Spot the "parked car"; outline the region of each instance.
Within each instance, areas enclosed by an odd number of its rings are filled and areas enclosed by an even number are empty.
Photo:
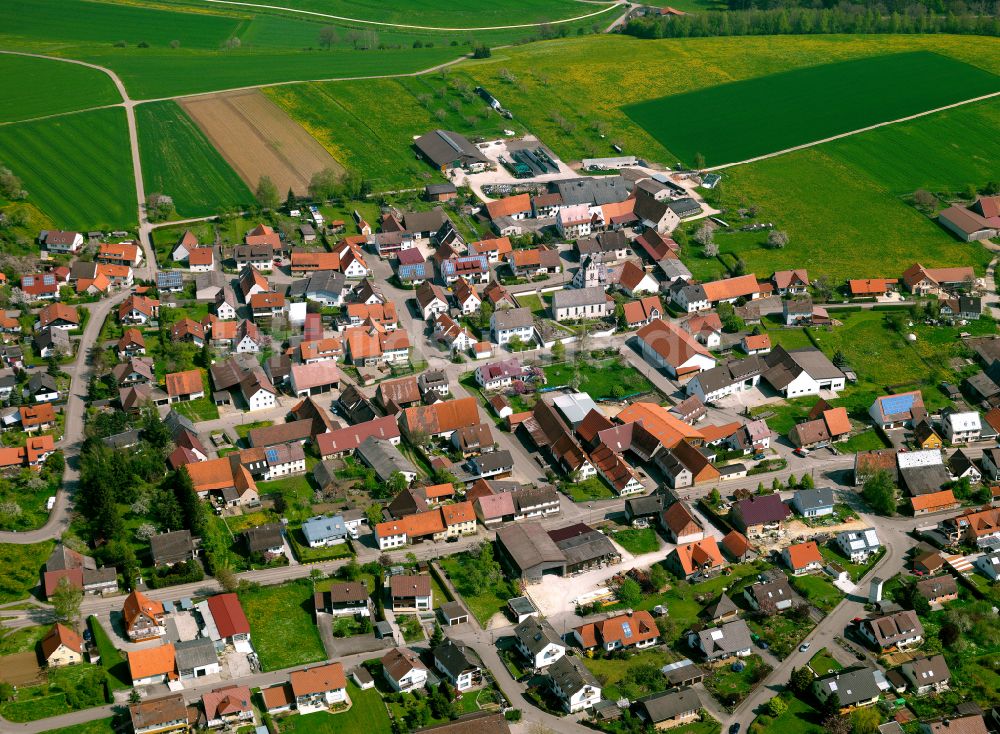
[[[799,652],[803,652],[807,651],[810,647],[812,643],[806,642],[799,646]]]
[[[799,448],[795,449],[793,453],[798,456],[803,458],[807,457],[810,453],[809,449],[803,448]]]

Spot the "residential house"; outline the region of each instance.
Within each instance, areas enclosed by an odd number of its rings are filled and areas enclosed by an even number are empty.
[[[976,282],[975,273],[972,267],[968,266],[939,268],[926,268],[919,263],[915,263],[902,274],[902,280],[907,289],[913,294],[919,296],[959,289],[966,289]]]
[[[41,655],[43,661],[48,668],[55,668],[78,664],[83,661],[83,640],[76,631],[60,623],[56,623],[40,643]]]
[[[784,562],[795,576],[811,573],[821,570],[823,566],[823,560],[815,540],[789,545],[781,551],[781,555]]]
[[[45,246],[50,253],[62,253],[75,254],[82,248],[84,240],[82,234],[78,232],[57,230],[42,230],[39,234],[38,239],[39,243]]]
[[[247,686],[231,685],[213,690],[202,695],[202,705],[209,728],[229,727],[236,728],[246,724],[253,724],[255,716],[251,698],[251,691]]]
[[[238,651],[249,652],[251,636],[250,626],[240,603],[238,596],[234,593],[222,593],[209,597],[207,601],[207,607],[214,621],[219,637],[223,643],[235,646]]]
[[[758,335],[747,335],[742,338],[740,344],[740,348],[749,356],[768,354],[771,350],[772,346],[769,334],[760,334]]]
[[[856,666],[829,673],[818,678],[813,682],[812,691],[822,704],[835,695],[840,707],[841,712],[847,712],[855,708],[873,705],[878,701],[882,692],[890,687],[883,673],[879,670],[860,666]]]
[[[560,700],[565,711],[572,714],[595,706],[601,699],[601,685],[589,670],[577,657],[562,656],[552,663],[546,670],[548,685],[555,697]]]
[[[381,662],[384,676],[393,689],[399,692],[410,692],[422,689],[428,682],[428,670],[415,653],[407,648],[401,647],[391,649],[382,656]]]
[[[522,380],[525,371],[517,357],[479,366],[474,372],[476,382],[485,390],[498,390],[509,386],[516,380]]]
[[[721,554],[716,540],[712,535],[693,542],[677,545],[675,549],[668,554],[665,563],[670,570],[682,578],[689,580],[709,577],[720,571],[726,564]]]
[[[793,508],[804,517],[818,517],[832,515],[834,508],[834,500],[832,488],[820,488],[808,490],[797,490],[793,495],[791,502]]]
[[[493,342],[500,345],[505,345],[516,339],[521,343],[526,344],[530,343],[534,337],[534,322],[532,312],[528,307],[503,309],[494,312],[491,316],[491,334]]]
[[[776,574],[764,581],[758,581],[751,584],[744,589],[744,596],[750,607],[756,611],[760,611],[766,614],[772,614],[784,611],[792,607],[800,597],[792,590],[786,576],[782,574]]]
[[[658,296],[648,296],[643,298],[623,304],[623,316],[628,329],[635,329],[646,325],[657,319],[661,319],[664,313],[662,303]]]
[[[764,358],[767,367],[763,374],[764,379],[776,390],[787,398],[815,395],[825,390],[836,392],[844,389],[847,377],[817,348],[806,348],[787,350],[779,345]]]
[[[143,296],[131,294],[118,308],[119,321],[124,324],[138,324],[143,325],[159,317],[160,301]]]
[[[290,387],[293,394],[299,397],[326,393],[339,387],[341,380],[341,371],[333,360],[327,360],[305,364],[293,364],[290,371]]]
[[[632,261],[626,261],[621,267],[618,273],[617,282],[617,287],[629,296],[634,298],[644,294],[654,294],[659,292],[660,284],[654,276],[637,265]]]
[[[188,732],[194,722],[189,720],[189,711],[183,695],[179,693],[173,693],[168,695],[156,698],[142,700],[129,704],[129,713],[131,725],[134,734],[169,734],[173,732]]]
[[[171,642],[154,647],[127,651],[127,660],[133,687],[164,683],[176,679],[175,648]]]
[[[948,412],[943,416],[942,425],[945,439],[953,445],[972,443],[979,440],[982,429],[980,414],[974,411],[966,412]]]
[[[870,618],[865,620],[858,625],[858,630],[861,635],[882,651],[897,649],[902,650],[922,643],[924,630],[915,612],[910,610],[906,610]]]
[[[469,647],[447,638],[444,643],[433,648],[431,652],[435,667],[455,688],[460,694],[482,684],[483,680],[482,670],[479,664],[474,660],[475,654]]]
[[[166,634],[163,603],[151,599],[141,592],[134,590],[125,599],[122,611],[126,634],[131,641],[145,641],[161,637]]]
[[[772,281],[775,291],[778,295],[803,294],[807,292],[809,285],[809,280],[807,272],[805,269],[776,271],[772,277]]]
[[[688,645],[697,650],[710,662],[727,659],[733,657],[745,657],[750,655],[752,645],[750,631],[745,621],[738,619],[719,626],[688,633]]]
[[[608,652],[618,649],[641,649],[655,645],[660,642],[659,632],[655,620],[649,612],[640,610],[610,617],[606,619],[585,624],[574,628],[573,636],[583,650],[591,650],[599,647]]]
[[[195,400],[201,398],[205,395],[201,370],[195,369],[187,371],[167,374],[165,378],[165,389],[171,403]]]
[[[194,540],[189,529],[182,530],[170,531],[153,535],[150,539],[150,548],[154,566],[159,567],[169,567],[192,560],[197,556]]]
[[[251,527],[244,531],[247,548],[252,556],[261,556],[268,560],[284,554],[285,541],[281,525],[277,523],[267,523],[261,526]]]
[[[387,440],[369,436],[356,448],[356,456],[367,466],[371,467],[379,481],[386,483],[395,474],[401,474],[408,484],[414,481],[419,473],[411,461],[402,454],[395,444]]]
[[[335,662],[311,668],[293,671],[289,680],[298,713],[303,715],[329,709],[334,706],[347,704],[349,701],[346,688],[346,679],[342,663]]]
[[[921,580],[916,583],[916,590],[922,596],[931,604],[942,605],[950,601],[954,601],[958,599],[958,592],[957,583],[954,577],[950,575],[943,575]]]
[[[534,616],[529,616],[515,626],[513,631],[515,647],[528,662],[531,669],[537,672],[543,670],[564,656],[567,650],[567,646],[548,621]]]
[[[950,682],[951,673],[943,656],[939,654],[929,657],[922,657],[902,663],[901,672],[916,695],[925,695],[929,693],[938,693],[948,689]]]
[[[348,615],[359,616],[371,616],[371,604],[367,587],[363,581],[356,582],[334,583],[326,591],[315,591],[314,596],[314,606],[317,613],[322,612],[336,616]]]
[[[840,532],[835,535],[833,542],[843,555],[853,563],[865,563],[873,555],[881,551],[882,545],[874,527],[860,530],[849,530]]]
[[[731,511],[731,518],[735,526],[749,537],[759,536],[765,533],[779,530],[791,512],[776,493],[771,495],[755,496],[737,502]]]
[[[389,594],[391,607],[394,612],[413,612],[430,611],[433,607],[433,595],[429,576],[423,575],[416,575],[398,574],[390,577],[389,584]]]

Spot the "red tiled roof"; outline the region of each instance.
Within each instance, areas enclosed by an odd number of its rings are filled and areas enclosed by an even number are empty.
[[[250,634],[249,624],[241,606],[238,597],[233,593],[225,593],[209,597],[208,605],[221,638],[229,638],[239,634]]]

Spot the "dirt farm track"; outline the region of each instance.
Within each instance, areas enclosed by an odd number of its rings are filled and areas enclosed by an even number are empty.
[[[237,91],[177,100],[251,190],[255,190],[261,176],[269,175],[282,196],[291,188],[296,194],[305,195],[312,175],[328,167],[342,173],[343,168],[308,132],[257,90]]]

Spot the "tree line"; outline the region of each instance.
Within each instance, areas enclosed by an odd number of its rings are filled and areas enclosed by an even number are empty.
[[[1000,18],[995,11],[991,14],[979,14],[967,10],[942,14],[930,13],[925,5],[913,3],[900,10],[888,12],[861,4],[844,2],[833,8],[780,7],[763,9],[751,7],[726,11],[712,11],[678,16],[634,18],[627,23],[623,31],[627,35],[649,39],[722,36],[799,35],[854,33],[865,34],[944,34],[1000,36]]]

